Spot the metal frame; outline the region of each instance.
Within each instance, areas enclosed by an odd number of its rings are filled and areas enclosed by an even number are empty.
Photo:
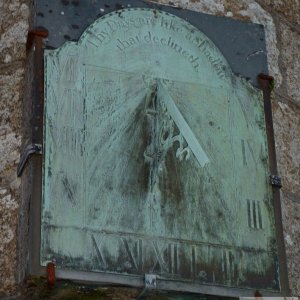
[[[263,74],[259,74],[258,79],[259,85],[263,92],[264,105],[266,128],[268,144],[269,158],[270,174],[278,176],[275,143],[272,112],[271,94],[274,84],[274,78],[271,76]],[[281,185],[272,185],[273,199],[274,213],[276,236],[277,241],[280,277],[281,288],[285,295],[290,295],[288,279],[288,274],[286,262],[286,257],[284,241],[283,232],[282,217],[281,208],[280,191]]]
[[[43,29],[36,29],[34,30],[30,30],[28,34],[27,45],[26,44],[27,51],[33,51],[33,58],[34,78],[33,82],[36,83],[32,87],[31,95],[33,96],[32,105],[33,115],[31,119],[32,130],[31,137],[33,143],[43,144],[43,125],[44,103],[44,40],[48,35],[47,31]],[[40,247],[39,247],[41,236],[40,228],[41,218],[40,213],[41,209],[42,189],[42,172],[43,156],[32,156],[31,161],[32,172],[30,173],[31,179],[31,188],[29,224],[29,258],[28,273],[30,274],[45,275],[45,270],[40,267],[39,260]]]
[[[31,160],[32,172],[32,178],[30,222],[30,237],[28,273],[33,275],[46,276],[46,267],[40,266],[41,218],[42,180],[42,172],[43,160],[41,156],[33,156]],[[33,98],[32,143],[43,143],[43,114],[44,92],[44,44],[43,39],[47,37],[47,31],[43,30],[34,30],[29,32],[28,48],[33,48],[34,54],[34,79],[35,84],[33,88],[34,100]],[[167,280],[162,280],[157,277],[157,290],[165,290],[206,294],[213,295],[237,297],[244,296],[254,296],[257,291],[254,289],[241,289],[210,285],[194,284],[187,282]],[[128,276],[109,273],[101,273],[76,271],[63,269],[57,269],[56,274],[57,278],[74,280],[89,283],[123,285],[135,287],[144,287],[144,278],[141,276]],[[290,294],[289,290],[287,272],[282,223],[279,187],[273,185],[274,216],[275,214],[277,244],[278,250],[279,265],[281,292],[274,292],[267,290],[258,291],[264,296],[287,296]],[[258,81],[264,94],[264,104],[269,153],[270,173],[276,175],[277,171],[274,135],[270,95],[271,95],[271,85],[273,78],[267,75],[259,74]]]

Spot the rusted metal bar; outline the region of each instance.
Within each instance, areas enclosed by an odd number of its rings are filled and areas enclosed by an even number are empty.
[[[271,176],[278,176],[276,157],[275,142],[274,136],[273,119],[272,112],[271,93],[274,86],[274,78],[271,76],[263,74],[258,74],[258,81],[263,93],[266,127],[268,144],[269,156],[269,160],[270,172]],[[280,185],[272,185],[273,196],[274,214],[275,220],[276,236],[278,248],[278,263],[280,275],[280,282],[281,290],[282,294],[286,296],[290,295],[289,285],[288,280],[288,275],[286,261],[286,255],[285,250],[283,233],[282,216],[281,209],[280,192],[281,182]]]
[[[38,39],[42,39],[47,38],[48,34],[48,31],[46,29],[42,28],[35,28],[37,29],[33,29],[29,30],[27,38],[26,47],[27,53],[30,50],[37,38]]]
[[[50,288],[54,287],[56,279],[55,272],[55,264],[53,262],[49,262],[47,265],[47,283],[49,288]]]
[[[268,144],[269,151],[269,155],[270,173],[276,175],[277,173],[277,167],[276,160],[275,143],[274,136],[273,121],[271,103],[271,90],[274,82],[274,78],[272,76],[261,74],[258,75],[258,80],[261,88],[263,92],[264,102],[265,115],[266,125]]]
[[[34,78],[33,82],[35,83],[32,88],[32,116],[30,124],[32,126],[31,133],[31,143],[27,145],[22,154],[17,170],[17,176],[21,176],[23,171],[30,156],[34,154],[42,154],[43,134],[43,126],[44,92],[44,70],[43,55],[44,43],[43,39],[48,36],[48,30],[41,28],[29,30],[27,39],[26,48],[27,53],[32,50],[34,53],[33,63],[34,67]]]
[[[29,30],[27,44],[27,51],[31,53],[32,60],[31,63],[33,67],[33,75],[31,90],[31,117],[30,121],[31,131],[31,144],[38,144],[43,145],[43,121],[44,99],[44,40],[48,35],[48,30],[41,28]],[[40,246],[39,242],[41,237],[40,226],[41,199],[42,193],[42,155],[37,156],[33,155],[31,158],[31,167],[32,165],[31,180],[32,184],[31,189],[31,201],[30,205],[31,209],[30,224],[30,258],[29,273],[37,275],[45,275],[45,269],[40,268],[39,256],[40,258]]]
[[[28,35],[34,35],[33,42],[35,54],[34,56],[35,76],[34,80],[35,84],[34,89],[33,109],[32,132],[32,143],[38,143],[43,144],[43,122],[44,100],[44,43],[43,39],[48,36],[48,31],[41,29],[37,29],[29,32],[32,33]]]
[[[255,290],[254,297],[255,295],[255,300],[262,300],[263,298],[262,294],[257,290],[256,292]]]

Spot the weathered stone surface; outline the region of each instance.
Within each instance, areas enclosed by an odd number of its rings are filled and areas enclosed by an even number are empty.
[[[279,37],[281,41],[280,58],[281,63],[284,76],[283,87],[282,87],[288,96],[300,106],[300,50],[300,33],[295,30],[289,26],[285,23],[281,22],[278,29],[279,33]]]
[[[22,113],[21,108],[22,98],[22,91],[24,87],[24,71],[23,66],[19,64],[16,64],[4,70],[0,71],[0,87],[1,85],[0,94],[0,126],[5,126],[9,123],[11,128],[15,131],[20,129],[21,125]]]
[[[299,264],[300,266],[300,220],[299,218],[300,212],[300,111],[299,107],[300,101],[300,56],[299,52],[300,46],[300,33],[296,30],[297,26],[292,27],[288,26],[286,22],[279,21],[277,29],[280,53],[280,64],[283,77],[282,84],[280,88],[280,92],[289,99],[298,105],[273,102],[273,109],[275,136],[278,165],[279,172],[282,177],[283,184],[282,193],[282,209],[284,233],[287,258],[287,262],[290,286],[293,295],[300,295]],[[272,1],[266,0],[261,0],[260,3],[269,11],[274,10],[294,24],[300,24],[300,19],[299,0],[289,0],[285,1],[279,0]]]
[[[19,160],[19,150],[21,139],[8,125],[2,125],[0,128],[0,242],[0,296],[10,294],[16,291],[16,277],[15,277],[17,270],[16,264],[17,248],[17,234],[19,189],[20,181],[16,175],[16,165]]]
[[[19,148],[21,140],[21,138],[7,126],[1,126],[0,129],[0,154],[1,152],[0,159],[0,174],[2,174],[6,172],[11,168],[18,163],[19,159]]]
[[[282,177],[283,189],[284,190],[300,195],[300,134],[299,136],[300,129],[300,109],[280,102],[274,102],[273,108],[275,137],[277,154],[278,166],[279,172]]]
[[[20,181],[17,177],[16,172],[16,166],[19,160],[19,150],[21,142],[21,138],[18,132],[20,127],[21,111],[21,84],[23,72],[21,68],[8,72],[4,72],[0,76],[0,84],[1,88],[0,93],[0,242],[0,296],[15,292],[16,286],[16,274],[17,238],[18,208],[19,191]]]
[[[280,15],[285,18],[292,23],[300,25],[300,13],[299,15],[300,9],[300,2],[297,0],[258,0],[257,2],[270,11],[272,10]]]
[[[300,263],[300,182],[300,109],[294,105],[288,105],[284,103],[274,101],[273,106],[274,126],[276,146],[278,167],[279,173],[282,177],[282,182],[283,184],[281,202],[282,202],[282,212],[287,261],[290,285],[293,295],[300,295],[299,267]]]
[[[19,194],[20,180],[16,175],[16,168],[19,158],[21,139],[20,133],[22,113],[21,105],[24,88],[24,68],[23,61],[26,55],[25,49],[28,26],[29,9],[27,1],[11,0],[13,1],[0,1],[0,297],[7,295],[17,294],[17,233],[19,209]]]
[[[18,204],[16,200],[12,195],[12,190],[0,186],[0,251],[0,297],[5,295],[10,294],[16,291],[15,277],[16,269],[16,234],[17,220]]]
[[[27,3],[23,3],[26,1],[12,0],[14,1],[0,1],[0,63],[9,63],[15,60],[25,58],[25,50],[28,28],[29,7]]]
[[[300,266],[300,247],[299,249],[300,241],[300,225],[299,227],[300,219],[300,195],[298,198],[299,202],[295,202],[292,196],[291,198],[289,193],[283,191],[281,196],[282,202],[282,214],[283,218],[284,234],[286,251],[289,282],[294,296],[300,295],[299,264]]]

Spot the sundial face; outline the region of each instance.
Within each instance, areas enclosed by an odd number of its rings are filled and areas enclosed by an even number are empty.
[[[95,272],[142,276],[146,273],[159,275],[161,279],[237,288],[251,288],[278,291],[279,287],[272,195],[269,177],[268,154],[262,96],[260,92],[232,74],[227,63],[218,50],[203,34],[183,20],[159,11],[134,9],[123,11],[100,19],[86,31],[78,43],[68,43],[60,49],[46,51],[46,75],[45,146],[42,223],[41,261],[43,265],[55,258],[58,268]]]

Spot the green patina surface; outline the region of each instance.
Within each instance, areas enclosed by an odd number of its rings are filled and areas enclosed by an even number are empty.
[[[110,14],[98,20],[85,31],[78,43],[69,42],[59,49],[46,51],[45,93],[46,97],[41,259],[42,265],[55,258],[58,268],[139,275],[154,273],[167,280],[178,280],[242,288],[279,289],[273,213],[263,103],[261,93],[246,82],[233,75],[224,57],[206,36],[184,20],[160,11],[135,9]]]

